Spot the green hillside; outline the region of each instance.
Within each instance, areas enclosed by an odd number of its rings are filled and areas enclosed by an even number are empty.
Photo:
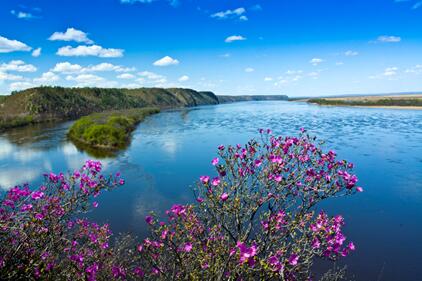
[[[171,89],[153,88],[125,89],[81,88],[45,87],[38,87],[18,92],[15,92],[11,95],[0,98],[0,130],[8,128],[20,126],[32,123],[37,123],[56,120],[62,120],[75,119],[92,113],[105,111],[149,107],[167,108],[192,106],[212,104],[219,104],[218,98],[212,92],[199,92],[189,89],[169,88]]]

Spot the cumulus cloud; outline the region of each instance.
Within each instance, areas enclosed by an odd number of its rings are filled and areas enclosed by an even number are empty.
[[[56,64],[54,68],[50,71],[61,73],[70,74],[75,73],[98,72],[114,71],[115,72],[130,72],[135,70],[135,68],[126,67],[118,65],[114,65],[110,63],[102,63],[95,65],[91,65],[84,67],[78,64],[72,64],[69,62],[61,62]]]
[[[92,74],[81,74],[74,76],[68,75],[66,78],[67,81],[72,81],[76,82],[78,87],[99,87],[108,88],[117,87],[118,83],[114,81],[110,81],[105,79],[105,78]]]
[[[20,60],[13,60],[7,63],[4,63],[0,65],[0,71],[7,71],[26,72],[33,72],[37,71],[37,69],[34,65],[30,64],[26,64],[24,61]]]
[[[273,78],[271,77],[266,77],[265,76],[264,81],[268,82],[273,81]]]
[[[254,72],[254,68],[250,67],[246,67],[248,68],[245,68],[245,72],[249,73]]]
[[[80,43],[92,44],[94,42],[88,38],[87,33],[81,31],[74,28],[66,28],[68,29],[64,32],[54,32],[49,38],[50,41],[74,41]]]
[[[320,58],[314,58],[312,59],[308,62],[315,66],[319,65],[320,63],[324,62],[324,60]]]
[[[0,36],[0,53],[8,53],[18,51],[31,51],[29,50],[33,49],[24,43],[17,40],[12,40],[2,36]]]
[[[68,62],[61,62],[56,64],[52,71],[56,72],[65,73],[72,73],[79,72],[82,70],[82,66],[81,66],[78,64],[72,64]]]
[[[227,37],[225,40],[226,43],[231,43],[237,41],[242,41],[246,40],[246,38],[240,35],[234,35]]]
[[[33,51],[31,55],[34,57],[39,57],[41,54],[42,48],[38,48],[34,50]]]
[[[185,75],[181,76],[178,80],[181,82],[185,82],[189,80],[191,78],[189,76]]]
[[[347,56],[357,56],[359,53],[356,51],[349,50],[345,52],[344,55]]]
[[[0,81],[15,81],[24,80],[24,77],[20,76],[21,75],[17,75],[1,72],[0,70]]]
[[[377,41],[383,43],[397,43],[402,41],[401,37],[396,36],[392,36],[382,35],[377,38]]]
[[[132,74],[128,73],[124,73],[119,75],[118,74],[117,78],[122,79],[132,79],[136,77]]]
[[[105,58],[107,58],[122,57],[123,55],[124,50],[122,49],[104,48],[98,45],[94,45],[88,46],[81,45],[74,48],[70,46],[61,47],[57,52],[56,54],[60,56],[95,56]]]
[[[248,20],[248,19],[245,14],[246,13],[246,9],[242,7],[236,9],[223,11],[218,12],[211,15],[212,18],[223,19],[237,18],[241,20]]]
[[[138,82],[142,83],[149,82],[147,83],[163,84],[167,82],[167,78],[165,76],[148,71],[144,71],[137,74],[142,77],[137,79]]]
[[[48,84],[52,84],[52,83],[57,81],[60,80],[60,77],[54,73],[50,71],[42,74],[41,77],[37,78],[34,79],[34,82],[40,84],[46,85]]]
[[[173,58],[169,56],[166,56],[158,60],[153,63],[154,66],[161,66],[178,65],[179,63],[180,62],[176,59],[173,59]]]

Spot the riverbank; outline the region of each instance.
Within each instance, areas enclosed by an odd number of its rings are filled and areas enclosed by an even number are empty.
[[[401,109],[422,110],[422,95],[417,94],[415,95],[410,95],[388,96],[368,96],[332,98],[313,98],[301,100],[309,103],[314,104],[325,106],[351,106],[355,107],[376,108]]]
[[[136,126],[148,116],[161,112],[159,108],[143,108],[141,109],[135,109],[115,111],[109,111],[101,113],[98,113],[83,117],[76,121],[69,130],[68,137],[71,140],[77,145],[87,146],[91,148],[110,151],[121,149],[127,146],[130,142],[131,133],[136,129]]]

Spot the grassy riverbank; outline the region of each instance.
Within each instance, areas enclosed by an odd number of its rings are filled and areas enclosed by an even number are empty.
[[[123,148],[130,143],[130,137],[132,132],[141,121],[147,116],[158,113],[160,110],[157,108],[143,108],[139,109],[134,109],[115,111],[111,111],[89,115],[81,118],[73,124],[68,133],[68,137],[75,142],[93,148],[108,150],[114,150]]]
[[[398,108],[422,108],[422,95],[404,95],[402,96],[369,96],[353,97],[331,98],[316,98],[308,99],[307,102],[316,104],[320,105],[335,106],[358,106],[363,107]]]

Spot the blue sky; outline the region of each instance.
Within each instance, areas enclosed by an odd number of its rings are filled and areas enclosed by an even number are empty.
[[[286,94],[290,96],[305,96],[422,91],[422,0],[352,0],[348,1],[328,0],[238,0],[61,0],[2,0],[0,11],[0,94],[7,94],[15,90],[41,85],[117,87],[187,87],[199,90],[210,90],[218,94]]]

